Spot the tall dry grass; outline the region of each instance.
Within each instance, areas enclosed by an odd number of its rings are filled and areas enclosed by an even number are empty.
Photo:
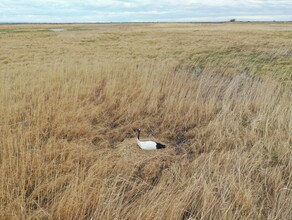
[[[0,75],[0,135],[0,219],[292,219],[292,159],[292,102],[291,91],[271,78],[254,78],[245,73],[240,73],[229,76],[218,74],[210,70],[199,72],[175,68],[176,64],[164,62],[140,63],[109,62],[93,63],[82,61],[78,64],[68,61],[53,64],[45,67],[41,66],[12,73],[7,72]],[[154,137],[167,144],[167,149],[153,152],[141,151],[135,144],[133,128],[142,128],[142,136],[150,138]]]

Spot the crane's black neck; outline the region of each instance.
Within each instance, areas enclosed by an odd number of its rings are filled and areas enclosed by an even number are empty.
[[[137,130],[137,138],[139,141],[140,134],[140,130]]]

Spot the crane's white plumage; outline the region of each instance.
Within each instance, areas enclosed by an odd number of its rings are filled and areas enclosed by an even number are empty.
[[[139,141],[138,137],[137,139],[137,143],[141,149],[146,150],[155,150],[157,149],[156,144],[157,146],[156,142],[152,141]]]
[[[152,141],[141,141],[139,140],[140,132],[141,132],[140,129],[138,129],[136,130],[137,134],[137,138],[136,140],[139,147],[144,150],[155,150],[165,148],[165,145]]]

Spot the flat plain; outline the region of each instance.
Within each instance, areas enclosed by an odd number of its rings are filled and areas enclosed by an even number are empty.
[[[236,23],[144,23],[110,24],[0,25],[0,219],[255,219],[292,219],[292,23]],[[156,139],[167,145],[166,149],[155,151],[144,151],[139,149],[135,141],[134,127],[142,129],[142,139]]]

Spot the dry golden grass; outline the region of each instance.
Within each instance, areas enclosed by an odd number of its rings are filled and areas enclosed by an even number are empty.
[[[81,25],[70,31],[54,33],[46,31],[33,31],[40,26],[28,26],[30,32],[6,33],[0,35],[1,54],[0,79],[0,219],[292,219],[292,97],[290,84],[291,74],[291,32],[276,30],[292,28],[289,24],[224,24],[219,25],[183,24],[89,25],[89,30],[80,30]],[[141,127],[143,137],[156,138],[167,144],[167,149],[153,152],[142,151],[135,144],[133,128]]]

